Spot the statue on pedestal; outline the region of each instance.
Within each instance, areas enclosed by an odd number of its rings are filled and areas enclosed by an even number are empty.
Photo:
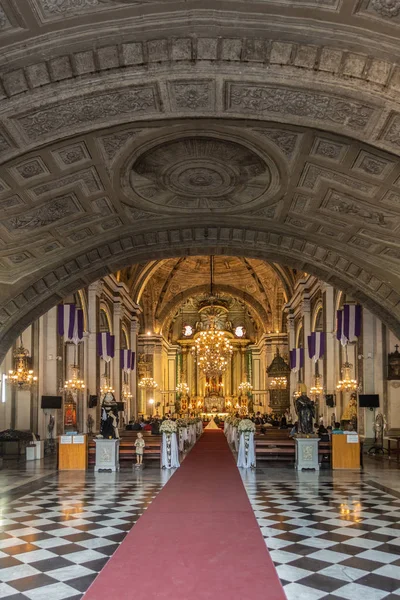
[[[295,407],[298,419],[298,433],[308,435],[313,434],[313,420],[315,416],[315,404],[307,395],[305,391],[302,391],[301,395],[295,400]]]
[[[119,439],[118,424],[118,410],[117,403],[114,396],[111,392],[107,392],[104,397],[102,405],[101,416],[100,432],[100,436],[105,439]]]

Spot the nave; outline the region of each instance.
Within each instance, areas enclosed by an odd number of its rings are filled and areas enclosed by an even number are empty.
[[[8,461],[1,473],[0,597],[16,600],[79,600],[100,572],[100,576],[86,597],[90,600],[109,596],[114,577],[123,584],[126,591],[138,598],[153,597],[206,599],[229,592],[229,598],[265,598],[274,588],[279,597],[279,586],[270,565],[273,560],[287,600],[323,600],[327,599],[366,600],[396,599],[400,595],[400,471],[395,463],[367,457],[364,472],[325,471],[296,473],[291,467],[264,466],[241,471],[244,489],[223,440],[211,460],[204,434],[176,473],[149,466],[143,470],[122,469],[119,473],[57,472],[50,458],[34,463]],[[162,564],[163,547],[158,545],[160,535],[165,545],[174,544],[175,554]],[[247,591],[234,595],[239,582],[247,584]],[[259,544],[263,537],[270,559]],[[170,588],[172,575],[177,575],[174,590]],[[204,553],[197,553],[199,543],[204,543]],[[237,508],[242,511],[239,520],[234,518]],[[246,544],[251,552],[240,552]],[[246,507],[244,488],[250,502]],[[250,504],[259,527],[257,531]],[[118,598],[125,598],[120,588]],[[241,505],[235,504],[239,494]]]

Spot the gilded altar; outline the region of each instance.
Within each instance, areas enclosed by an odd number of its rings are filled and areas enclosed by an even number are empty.
[[[208,413],[215,412],[221,413],[225,412],[225,398],[221,396],[213,395],[204,398],[204,412]]]

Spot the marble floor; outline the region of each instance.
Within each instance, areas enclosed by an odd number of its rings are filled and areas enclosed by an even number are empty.
[[[157,468],[131,469],[117,473],[93,473],[69,472],[57,473],[50,463],[46,465],[36,462],[34,475],[30,464],[8,464],[0,473],[0,578],[0,598],[39,600],[79,600],[140,516],[168,480],[169,474]]]
[[[286,593],[288,600],[375,600],[400,598],[400,471],[397,464],[381,459],[366,459],[364,472],[327,471],[295,473],[293,468],[257,468],[255,473],[243,472],[242,477],[256,517]]]
[[[400,599],[400,466],[383,459],[367,459],[364,472],[335,472],[329,471],[297,473],[290,467],[257,467],[256,472],[242,472],[242,477],[257,519],[289,600],[311,600],[330,599],[363,600]],[[0,598],[39,600],[79,600],[140,516],[168,480],[170,474],[155,467],[122,470],[119,474],[104,473],[56,472],[53,459],[30,463],[6,461],[0,473]]]

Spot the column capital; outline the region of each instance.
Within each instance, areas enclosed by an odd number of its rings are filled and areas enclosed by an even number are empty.
[[[121,317],[123,313],[123,306],[120,300],[118,300],[113,302],[113,309],[114,317]]]
[[[88,289],[89,293],[94,293],[98,296],[100,296],[103,290],[104,283],[102,280],[98,280],[89,285]]]
[[[309,313],[311,310],[311,303],[310,299],[306,298],[307,299],[303,299],[302,304],[302,309],[303,313]]]
[[[132,318],[130,325],[130,329],[131,333],[136,334],[138,334],[140,330],[140,326],[138,318],[136,316]]]

